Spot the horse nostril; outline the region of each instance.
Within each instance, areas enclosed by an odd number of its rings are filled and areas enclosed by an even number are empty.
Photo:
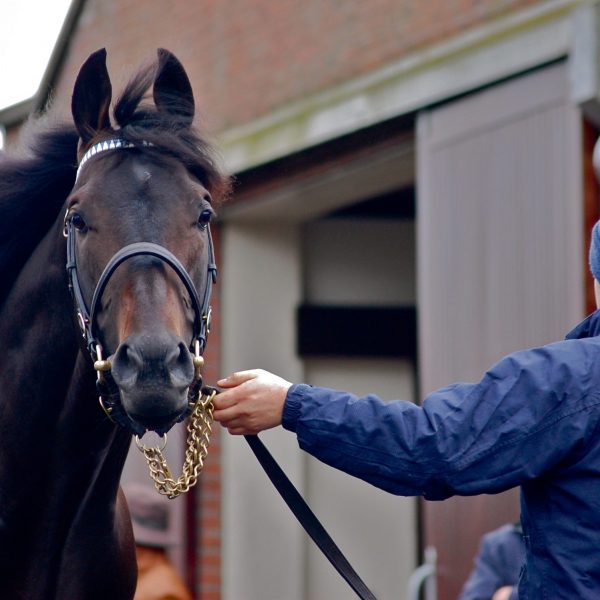
[[[166,361],[167,369],[170,375],[172,383],[177,386],[188,387],[193,379],[194,373],[193,363],[191,355],[188,349],[182,341],[174,347],[168,355]]]
[[[112,361],[112,373],[116,383],[123,388],[132,388],[136,383],[138,376],[141,372],[143,367],[143,359],[138,349],[126,343],[120,345]]]

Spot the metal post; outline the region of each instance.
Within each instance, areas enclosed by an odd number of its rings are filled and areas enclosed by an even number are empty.
[[[424,592],[423,600],[437,600],[437,591],[436,570],[437,552],[434,547],[427,547],[424,552],[424,563],[415,570],[410,577],[408,583],[407,600],[419,600],[422,588]]]

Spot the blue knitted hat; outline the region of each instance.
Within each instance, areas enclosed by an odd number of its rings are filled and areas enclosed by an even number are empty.
[[[589,259],[590,269],[595,279],[600,282],[600,221],[597,221],[592,230],[590,248]]]

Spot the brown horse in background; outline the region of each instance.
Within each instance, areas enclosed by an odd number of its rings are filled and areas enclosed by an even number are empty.
[[[209,227],[214,205],[227,191],[228,180],[217,167],[210,145],[192,128],[194,101],[190,83],[180,62],[166,50],[159,50],[157,67],[137,73],[113,108],[113,127],[109,113],[112,93],[104,49],[92,54],[81,69],[74,88],[72,110],[75,125],[47,127],[40,121],[34,125],[29,154],[16,157],[0,156],[0,436],[0,597],[9,599],[122,600],[133,598],[136,579],[134,548],[128,511],[118,485],[132,435],[152,430],[162,433],[186,416],[199,385],[198,367],[206,339],[210,286],[215,273]],[[153,103],[144,96],[151,87]]]

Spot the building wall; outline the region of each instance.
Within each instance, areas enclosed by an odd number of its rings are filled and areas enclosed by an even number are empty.
[[[126,77],[134,65],[153,59],[156,47],[164,47],[175,53],[188,69],[207,126],[213,131],[219,131],[248,122],[290,102],[367,73],[389,62],[452,36],[470,27],[484,23],[531,5],[549,3],[545,0],[430,0],[424,2],[417,0],[307,0],[303,2],[260,0],[184,0],[165,2],[157,0],[122,2],[114,0],[86,0],[55,91],[58,106],[67,106],[76,72],[89,53],[101,47],[107,47],[110,67],[117,77]]]
[[[115,95],[136,66],[154,59],[156,47],[164,47],[174,52],[184,64],[194,87],[199,113],[198,122],[216,136],[265,116],[294,102],[362,76],[465,32],[471,28],[497,21],[521,10],[536,6],[568,4],[568,0],[388,0],[308,0],[301,2],[262,0],[210,0],[146,1],[85,0],[79,22],[71,39],[53,93],[55,112],[68,115],[72,87],[78,69],[89,53],[101,47],[107,47],[109,68]],[[221,434],[216,428],[206,469],[194,498],[198,509],[198,529],[190,532],[192,541],[198,541],[200,554],[197,561],[190,555],[189,569],[203,600],[215,600],[221,597],[221,537],[224,528],[227,536],[236,522],[223,523],[221,516]],[[233,356],[221,363],[219,296],[223,288],[221,283],[215,290],[216,317],[209,343],[206,382],[213,383],[226,368],[239,366]],[[257,230],[241,228],[230,232],[224,247],[231,249],[253,237]],[[252,349],[228,349],[224,340],[224,352],[245,352],[244,357],[253,356]],[[225,459],[234,462],[236,455],[225,450]],[[223,497],[233,492],[230,484]]]
[[[413,219],[363,217],[359,218],[329,218],[310,221],[303,226],[304,302],[321,306],[416,306],[416,288],[415,223]],[[378,598],[407,599],[407,581],[417,565],[418,551],[417,501],[413,498],[396,497],[327,466],[308,456],[304,456],[306,479],[304,494],[337,543]],[[350,357],[340,352],[340,356],[311,356],[304,359],[305,380],[311,384],[346,390],[359,395],[376,394],[383,400],[399,399],[416,401],[416,357]],[[324,559],[319,550],[307,540],[306,565],[306,598],[345,598],[348,593],[346,584]],[[370,322],[352,322],[353,329],[370,328]]]
[[[223,232],[223,369],[228,372],[259,367],[271,370],[291,381],[298,381],[303,379],[302,365],[295,352],[294,312],[301,297],[300,237],[297,225],[272,222],[259,224],[228,223]],[[227,600],[302,600],[304,587],[302,570],[297,567],[303,563],[304,534],[241,437],[225,436],[223,441],[222,548],[222,599]],[[278,428],[264,433],[260,436],[288,476],[300,490],[304,487],[303,461],[293,436]]]
[[[292,380],[342,387],[360,394],[377,393],[383,398],[415,399],[414,361],[402,358],[312,357],[301,362],[296,353],[295,309],[302,302],[343,306],[415,305],[414,222],[401,220],[359,219],[312,220],[304,224],[284,223],[276,213],[272,220],[236,222],[224,223],[223,340],[225,371],[261,366]],[[292,600],[347,597],[347,586],[303,532],[269,483],[242,439],[226,436],[223,442],[223,548],[222,595],[223,599]],[[416,500],[400,499],[318,463],[300,451],[292,435],[276,429],[260,435],[358,571],[381,598],[406,598],[406,582],[416,565],[417,541]],[[357,323],[355,327],[368,327],[368,323]]]

